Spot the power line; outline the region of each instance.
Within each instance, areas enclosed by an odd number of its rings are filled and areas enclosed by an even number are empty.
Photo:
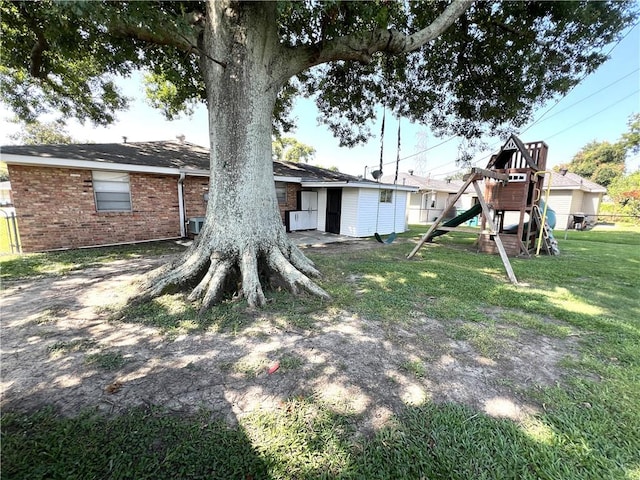
[[[547,117],[542,121],[548,120],[569,109],[590,98],[600,93],[610,87],[618,83],[628,77],[634,74],[640,70],[640,68],[636,68],[635,70],[619,78],[606,86],[601,88],[593,93],[575,102],[551,115]]]
[[[518,133],[521,135],[537,124],[543,121],[551,118],[594,96],[639,71],[640,67],[635,70],[621,77],[580,100],[579,100],[550,116],[545,118],[546,115],[552,110],[574,90],[591,72],[585,72],[578,82],[571,88],[536,120]],[[638,92],[638,89],[635,92],[614,103],[573,125],[555,134],[547,139],[552,138],[590,119],[623,101]],[[414,153],[410,155],[397,159],[397,162],[405,160],[434,149],[458,137],[454,135],[439,143],[433,146]],[[606,54],[607,58],[619,45],[640,23],[638,20],[613,46]],[[475,165],[482,160],[490,158],[490,154],[470,164]],[[459,171],[460,169],[444,174],[439,174],[435,176],[445,175]],[[396,161],[391,161],[382,164],[387,165],[396,163]],[[495,143],[493,147],[498,146]]]
[[[609,105],[603,109],[576,123],[562,130],[547,138],[548,139],[554,138],[562,133],[566,132],[568,130],[589,120],[603,112],[607,110],[633,96],[640,92],[640,89],[636,89],[635,91],[629,94],[617,101]]]
[[[615,106],[621,103],[640,92],[640,88],[634,91],[624,97],[587,117],[548,137],[544,140],[548,140],[557,136],[591,119]],[[485,155],[477,160],[473,161],[470,165],[476,165],[483,160],[489,159],[493,153]],[[454,173],[462,169],[457,169],[457,170],[435,175],[433,176],[445,176]]]
[[[519,133],[524,133],[532,127],[538,123],[552,110],[574,90],[591,72],[585,72],[578,82],[572,87],[553,105],[542,114],[538,119],[533,122],[523,130]],[[625,33],[607,53],[606,56],[609,57],[610,55],[619,45],[640,23],[640,21],[638,21]]]
[[[589,95],[577,101],[558,111],[552,115],[545,118],[543,118],[549,111],[557,106],[560,101],[567,97],[566,95],[557,102],[538,119],[521,131],[520,134],[524,133],[536,124],[550,119],[583,102],[607,89],[639,71],[640,67],[636,69],[601,88]],[[447,139],[435,145],[399,159],[398,161],[402,161],[416,156],[439,147],[458,137],[456,136],[452,136]],[[395,161],[388,162],[382,164],[387,165],[395,163]],[[568,127],[564,131],[573,127]],[[602,110],[595,115],[605,110]],[[585,121],[590,118],[589,116]],[[553,138],[552,136],[547,138]],[[616,105],[614,104],[609,106]],[[571,92],[567,92],[567,94]]]
[[[441,146],[454,139],[458,136],[452,136],[447,139],[431,147],[422,150],[407,156],[401,158],[397,160],[399,162],[413,157],[426,152],[434,149]],[[395,164],[396,160],[386,162],[381,165],[386,165]],[[372,167],[379,166],[379,163],[374,165],[368,165],[365,167],[369,168]]]
[[[457,137],[457,136],[454,135],[443,141],[433,146],[417,152],[413,154],[407,156],[400,159],[400,161],[405,160],[434,149],[447,143]]]

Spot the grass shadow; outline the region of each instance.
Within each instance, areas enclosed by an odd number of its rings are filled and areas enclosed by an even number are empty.
[[[169,241],[154,242],[126,245],[68,250],[55,252],[4,256],[0,256],[0,277],[3,281],[27,278],[62,275],[70,272],[103,265],[114,261],[178,253],[184,251],[185,247],[175,242]]]
[[[282,411],[277,413],[257,413],[243,419],[240,426],[232,427],[212,420],[207,412],[192,416],[175,416],[153,408],[134,409],[109,420],[88,412],[74,418],[58,418],[50,409],[26,416],[13,414],[3,415],[3,478],[126,478],[149,479],[179,478],[238,479],[385,479],[393,478],[504,479],[535,479],[632,478],[638,467],[637,459],[629,455],[612,455],[610,451],[600,448],[596,439],[578,435],[569,442],[564,427],[549,416],[534,419],[524,424],[493,418],[462,405],[430,403],[408,407],[387,426],[370,436],[357,436],[353,427],[357,415],[334,412],[329,406],[310,398],[295,398],[284,402]]]

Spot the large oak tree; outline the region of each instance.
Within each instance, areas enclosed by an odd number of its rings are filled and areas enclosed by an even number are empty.
[[[211,187],[205,225],[196,244],[177,262],[151,275],[144,295],[155,296],[168,289],[189,286],[192,300],[201,299],[203,310],[229,293],[241,293],[252,307],[265,303],[263,287],[274,276],[296,293],[302,288],[321,296],[328,295],[308,277],[319,274],[311,263],[287,238],[279,216],[272,173],[271,136],[274,127],[286,130],[293,126],[286,112],[297,94],[315,97],[322,120],[346,146],[367,140],[369,121],[374,118],[376,105],[383,103],[396,114],[427,125],[438,134],[456,134],[471,138],[526,124],[533,107],[569,89],[604,60],[603,47],[614,41],[635,15],[633,2],[473,2],[463,0],[399,2],[382,0],[374,2],[239,2],[222,0],[210,2],[3,2],[1,7],[3,36],[0,77],[3,99],[22,119],[33,119],[47,109],[103,125],[113,121],[113,112],[127,105],[113,82],[113,75],[127,75],[138,68],[146,71],[152,100],[170,116],[189,109],[195,102],[204,101],[208,107],[211,155]]]

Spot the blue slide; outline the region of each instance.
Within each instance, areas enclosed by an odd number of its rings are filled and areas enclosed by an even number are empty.
[[[551,207],[547,206],[545,221],[549,229],[549,238],[551,245],[551,250],[554,255],[558,255],[559,251],[556,239],[553,235],[552,231],[555,227],[557,222],[556,213]],[[518,227],[517,223],[504,228],[503,229],[504,232],[513,234],[517,233]],[[545,203],[542,199],[539,202],[540,215],[544,214]],[[527,229],[528,222],[524,224],[524,228]]]
[[[547,206],[546,219],[547,224],[551,230],[555,229],[556,223],[556,213],[551,207]],[[539,201],[539,206],[541,213],[544,213],[545,204],[546,203],[542,200]]]

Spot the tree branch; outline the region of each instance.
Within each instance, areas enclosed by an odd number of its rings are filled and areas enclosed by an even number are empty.
[[[384,52],[396,55],[416,50],[440,35],[456,21],[472,4],[474,0],[453,0],[451,4],[427,27],[411,35],[406,35],[394,30],[381,29],[339,37],[328,41],[319,42],[309,46],[293,48],[290,65],[290,74],[294,75],[310,67],[324,63],[339,60],[352,60],[364,62],[370,62],[373,54],[377,52]]]
[[[201,54],[213,62],[226,69],[226,63],[217,60],[213,58],[197,46],[197,42],[190,39],[181,33],[168,30],[162,32],[154,31],[134,25],[126,24],[118,24],[109,27],[109,32],[117,37],[131,38],[161,46],[172,46],[188,54],[195,53]],[[194,17],[190,23],[196,25],[202,21],[202,16]]]
[[[172,31],[152,31],[148,29],[134,25],[126,24],[109,25],[109,31],[112,35],[123,38],[133,38],[145,42],[163,46],[172,46],[187,53],[192,53],[196,47],[187,39],[181,35],[177,35]]]
[[[32,77],[42,79],[46,78],[48,72],[44,71],[43,60],[43,53],[50,47],[44,33],[43,29],[39,22],[33,17],[27,6],[23,2],[19,2],[17,5],[28,26],[36,36],[36,40],[30,52],[30,65],[29,72]]]
[[[35,31],[37,39],[31,51],[30,60],[30,74],[35,78],[46,78],[47,72],[43,71],[43,66],[42,64],[44,51],[48,49],[48,43],[40,28]]]
[[[504,23],[496,20],[492,20],[491,23],[499,28],[500,28],[519,37],[525,38],[526,39],[541,46],[546,46],[546,44],[536,38],[535,34],[530,31],[526,32],[519,31],[519,30]]]

